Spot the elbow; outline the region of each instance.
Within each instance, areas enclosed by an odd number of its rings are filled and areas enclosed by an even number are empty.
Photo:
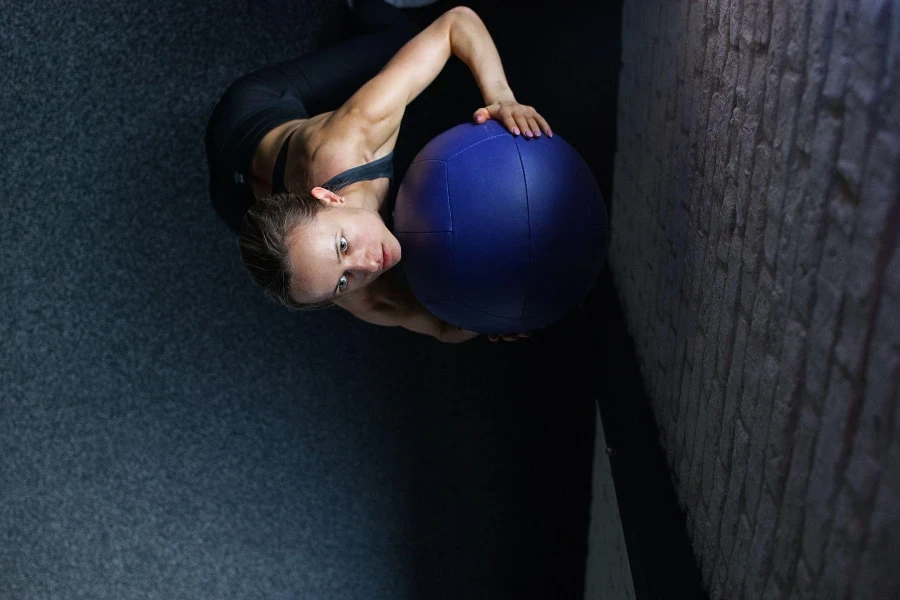
[[[464,15],[468,17],[472,17],[479,18],[476,12],[472,9],[466,6],[457,6],[448,10],[445,14]]]

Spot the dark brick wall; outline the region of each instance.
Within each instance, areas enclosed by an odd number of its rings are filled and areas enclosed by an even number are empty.
[[[881,0],[625,0],[610,265],[631,332],[698,563],[712,598],[895,598],[900,592],[900,252],[897,247],[900,213],[900,1]]]

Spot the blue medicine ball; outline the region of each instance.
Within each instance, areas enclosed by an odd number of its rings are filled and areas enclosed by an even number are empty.
[[[582,157],[555,132],[553,137],[528,138],[511,134],[499,123],[491,119],[483,124],[462,124],[435,137],[416,155],[399,188],[393,213],[394,233],[401,245],[403,258],[399,265],[418,300],[434,315],[453,325],[481,333],[513,333],[541,328],[559,320],[586,296],[600,274],[607,254],[609,232],[607,212],[597,182]]]

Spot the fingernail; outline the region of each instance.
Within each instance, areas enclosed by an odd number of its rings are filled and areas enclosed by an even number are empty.
[[[520,135],[520,132],[518,128],[514,128],[513,131],[514,135]]]
[[[548,135],[549,137],[553,137],[553,135],[552,130],[548,130]]]
[[[525,133],[526,137],[532,137],[532,134],[530,130],[526,130]]]

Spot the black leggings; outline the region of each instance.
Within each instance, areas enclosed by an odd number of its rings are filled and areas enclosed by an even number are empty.
[[[360,35],[294,60],[261,69],[244,76],[231,85],[213,110],[207,126],[206,145],[210,179],[209,186],[212,202],[219,215],[236,233],[240,233],[241,220],[254,201],[249,174],[252,157],[261,139],[275,127],[290,120],[306,118],[337,109],[366,82],[376,75],[402,46],[419,32],[419,28],[399,9],[380,0],[355,0],[353,14]]]

